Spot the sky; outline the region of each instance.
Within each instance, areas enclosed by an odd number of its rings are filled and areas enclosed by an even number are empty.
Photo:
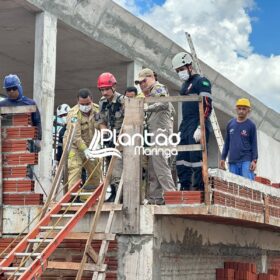
[[[185,30],[190,33],[199,58],[220,73],[253,96],[257,98],[269,107],[280,113],[280,18],[279,14],[280,8],[280,1],[275,0],[163,0],[113,0],[118,4],[137,16],[174,41],[189,52],[189,48],[184,34]]]

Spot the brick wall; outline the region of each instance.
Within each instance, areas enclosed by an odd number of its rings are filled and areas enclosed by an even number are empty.
[[[280,218],[280,197],[273,196],[251,188],[244,186],[242,186],[232,182],[228,182],[218,177],[211,177],[210,182],[212,186],[213,192],[213,203],[218,205],[222,205],[228,207],[236,208],[242,210],[250,212],[263,214],[268,210],[268,216]],[[265,201],[267,197],[267,206]]]
[[[2,129],[1,133],[3,137],[2,147],[3,173],[3,205],[38,205],[43,204],[43,194],[34,194],[34,182],[30,166],[38,164],[38,155],[34,149],[33,139],[36,139],[37,135],[36,128],[32,126],[31,119],[31,114],[27,113],[25,114],[4,115],[2,121]]]

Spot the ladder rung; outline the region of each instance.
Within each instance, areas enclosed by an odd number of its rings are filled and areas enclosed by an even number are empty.
[[[60,230],[64,228],[63,226],[41,226],[40,229],[43,230]]]
[[[20,271],[24,271],[28,268],[26,267],[2,267],[1,270],[6,271],[18,271],[16,270]]]
[[[63,214],[65,215],[61,214],[52,214],[51,217],[54,218],[58,218],[62,217],[67,218],[71,218],[75,216],[74,214]]]
[[[27,241],[30,243],[39,243],[44,242],[45,243],[49,243],[53,241],[53,239],[43,239],[37,238],[39,239],[28,239]]]
[[[61,203],[61,206],[65,207],[68,206],[81,206],[85,204],[83,203]]]
[[[84,196],[85,195],[90,196],[94,193],[92,192],[82,192],[78,193],[71,193],[72,196]]]
[[[22,272],[6,272],[5,275],[6,275],[9,276],[7,275],[16,276],[21,276],[22,274]]]
[[[14,255],[18,257],[21,257],[32,256],[36,257],[42,255],[39,253],[33,253],[29,252],[31,253],[24,252],[22,253],[15,253]]]

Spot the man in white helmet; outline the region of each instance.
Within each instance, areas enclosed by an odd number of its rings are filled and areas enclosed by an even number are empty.
[[[173,57],[172,62],[173,69],[177,72],[179,77],[183,82],[180,92],[180,95],[192,96],[193,95],[199,95],[203,97],[204,112],[206,132],[206,140],[208,144],[209,134],[211,128],[210,117],[209,119],[212,109],[212,104],[211,85],[210,81],[206,78],[194,73],[191,56],[185,52],[181,52]],[[193,189],[198,190],[203,190],[204,186],[202,176],[202,151],[197,151],[195,152],[179,152],[176,160],[177,172],[181,186],[181,190],[189,190]],[[199,117],[199,107],[198,102],[182,102],[182,121],[179,130],[181,133],[181,140],[180,145],[190,145],[199,143],[201,135]]]
[[[55,121],[54,132],[55,151],[56,151],[55,155],[55,159],[58,163],[60,160],[62,155],[63,149],[63,137],[66,130],[66,123],[67,115],[70,109],[70,106],[67,104],[62,104],[57,107],[57,112]]]

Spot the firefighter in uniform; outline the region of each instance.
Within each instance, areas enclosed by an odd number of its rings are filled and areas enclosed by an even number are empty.
[[[100,91],[102,95],[99,104],[99,115],[98,126],[100,130],[104,129],[108,129],[115,132],[117,136],[119,135],[122,125],[124,117],[124,96],[116,91],[116,87],[117,81],[113,74],[106,72],[98,76],[97,86]],[[110,183],[111,189],[111,193],[110,197],[106,201],[111,202],[115,201],[116,191],[119,184],[123,168],[123,160],[119,158],[116,158],[114,166]],[[108,147],[115,147],[113,141],[109,141],[106,145]],[[107,161],[109,162],[110,157]]]
[[[172,62],[173,69],[178,73],[179,77],[183,82],[180,92],[180,95],[192,96],[193,95],[198,95],[202,96],[203,100],[206,134],[206,141],[208,144],[210,130],[211,130],[210,116],[212,109],[212,102],[211,85],[208,79],[197,74],[193,73],[192,62],[191,56],[185,52],[181,52],[173,57]],[[203,190],[204,186],[202,176],[202,151],[197,151],[195,152],[179,152],[176,160],[177,172],[181,186],[181,190],[188,190],[192,189],[197,190]],[[197,144],[200,140],[201,134],[199,118],[199,107],[198,102],[182,102],[182,121],[179,130],[181,133],[181,138],[180,145],[186,145]]]
[[[167,157],[162,153],[151,155],[148,160],[148,184],[149,182],[147,197],[148,204],[155,204],[159,205],[164,204],[163,191],[175,191],[175,187]],[[170,102],[166,103],[156,102],[158,103],[153,103],[144,107],[148,132],[153,133],[150,140],[151,143],[155,141],[156,136],[160,133],[164,133],[167,137],[173,133],[173,119],[175,111],[174,108]],[[138,78],[135,82],[136,86],[139,84],[142,91],[146,97],[154,97],[169,96],[168,90],[166,86],[158,82],[153,71],[151,69],[145,68],[138,73]]]
[[[76,131],[70,152],[68,158],[68,178],[70,187],[75,183],[81,178],[83,163],[88,175],[89,176],[87,186],[84,187],[83,191],[87,192],[92,191],[100,184],[101,176],[101,171],[100,164],[98,167],[99,159],[89,160],[90,154],[89,146],[95,132],[96,128],[96,121],[98,110],[98,106],[92,102],[92,97],[91,93],[89,89],[81,89],[78,93],[78,104],[73,107],[68,113],[67,118],[67,126],[66,131],[64,135],[64,143],[68,136],[71,123],[77,123]],[[84,201],[84,195],[80,198]],[[96,170],[91,174],[94,169]]]

